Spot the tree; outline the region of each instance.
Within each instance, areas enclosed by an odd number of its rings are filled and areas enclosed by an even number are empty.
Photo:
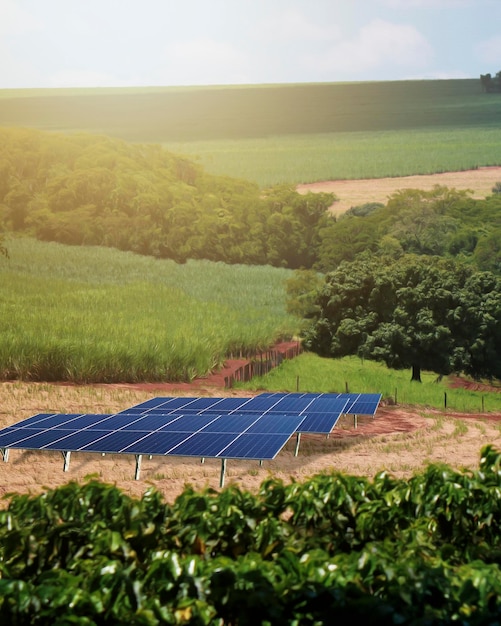
[[[323,286],[316,290],[314,301],[317,307],[313,319],[305,333],[304,342],[305,347],[323,356],[338,357],[354,354],[367,358],[385,362],[387,366],[397,369],[412,368],[412,380],[420,381],[423,368],[444,375],[454,371],[479,376],[501,377],[501,365],[497,356],[501,351],[501,280],[492,274],[476,272],[470,267],[449,259],[426,256],[407,255],[398,259],[385,258],[385,263],[375,256],[367,256],[350,263],[343,263],[334,271],[326,275]]]
[[[501,72],[497,72],[494,79],[490,73],[484,75],[480,74],[480,79],[483,91],[487,93],[501,92]]]

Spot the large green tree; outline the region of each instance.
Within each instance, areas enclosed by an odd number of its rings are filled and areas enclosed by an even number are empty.
[[[315,304],[309,326],[305,333],[305,347],[324,356],[339,357],[353,354],[384,362],[390,367],[398,369],[412,368],[412,380],[420,381],[422,369],[444,375],[454,372],[462,372],[478,377],[501,378],[501,280],[490,272],[476,272],[473,268],[449,259],[427,256],[407,255],[396,260],[375,256],[367,256],[350,263],[344,262],[334,271],[327,274],[323,286],[316,291]]]

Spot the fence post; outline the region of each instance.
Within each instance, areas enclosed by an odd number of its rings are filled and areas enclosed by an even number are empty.
[[[447,408],[447,392],[444,392],[444,408]]]
[[[298,393],[299,389],[299,376],[297,376],[296,379],[296,390]]]

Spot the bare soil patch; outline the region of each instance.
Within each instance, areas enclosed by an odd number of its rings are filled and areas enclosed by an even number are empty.
[[[473,170],[425,175],[406,176],[375,179],[335,180],[300,185],[296,188],[300,193],[315,192],[323,192],[334,193],[338,199],[333,205],[331,209],[334,214],[341,214],[352,207],[371,202],[379,202],[385,204],[390,196],[398,190],[409,189],[416,189],[429,190],[438,185],[459,190],[471,190],[473,198],[484,198],[492,193],[492,188],[497,182],[501,182],[501,167],[497,166],[483,167]]]
[[[381,405],[374,418],[359,416],[356,425],[352,416],[343,417],[328,438],[316,435],[302,436],[298,456],[294,454],[296,442],[294,436],[275,459],[261,465],[256,461],[228,461],[225,485],[233,484],[244,490],[257,491],[265,477],[274,476],[286,482],[301,481],[321,472],[339,472],[371,478],[383,469],[397,477],[406,478],[423,469],[430,463],[445,463],[459,470],[478,468],[481,447],[490,443],[498,449],[501,443],[501,414],[462,414],[403,406]],[[86,453],[72,453],[69,471],[64,473],[62,455],[56,452],[26,451],[12,449],[7,463],[0,460],[0,496],[12,493],[38,493],[73,481],[83,481],[91,477],[119,487],[126,493],[139,498],[151,485],[162,494],[166,501],[171,502],[189,485],[198,490],[219,488],[221,462],[214,459],[199,460],[181,457],[143,457],[140,480],[135,480],[135,459],[133,455],[105,455]],[[170,385],[109,385],[77,386],[56,384],[9,382],[0,383],[0,427],[5,427],[40,412],[69,412],[114,413],[155,396],[249,396],[248,392],[222,388],[210,380],[205,379],[182,387]],[[0,508],[7,505],[8,498],[0,502]]]

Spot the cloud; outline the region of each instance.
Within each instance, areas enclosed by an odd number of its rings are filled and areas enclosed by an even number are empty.
[[[310,56],[307,62],[318,70],[326,72],[341,72],[352,75],[369,70],[373,70],[385,67],[406,66],[410,69],[425,66],[431,58],[433,53],[430,45],[417,29],[410,25],[392,23],[380,19],[376,19],[361,28],[356,36],[350,40],[341,40],[321,55]]]
[[[191,84],[238,83],[247,82],[248,58],[244,53],[229,43],[206,38],[201,38],[184,41],[179,41],[172,44],[167,48],[163,67],[158,68],[162,73],[167,75],[168,84],[175,84],[184,85]]]
[[[301,11],[295,8],[289,8],[282,12],[273,14],[267,17],[266,21],[262,21],[259,25],[258,34],[259,38],[271,39],[276,42],[293,41],[327,41],[339,38],[340,30],[336,25],[331,25],[319,24],[312,21]]]

